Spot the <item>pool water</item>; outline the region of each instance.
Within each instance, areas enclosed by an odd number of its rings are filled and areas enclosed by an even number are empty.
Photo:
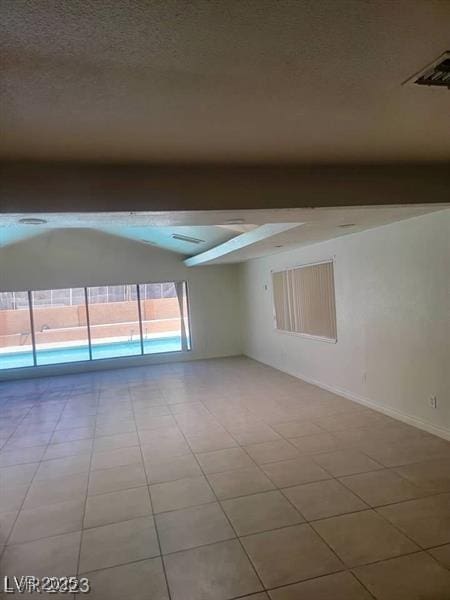
[[[38,365],[45,365],[85,361],[89,360],[89,349],[87,344],[79,346],[37,349],[36,356]],[[141,347],[140,340],[126,341],[103,343],[92,342],[92,359],[99,359],[132,356],[141,354]],[[181,351],[181,336],[144,339],[144,353],[148,354]],[[23,352],[0,353],[0,370],[4,369],[33,366],[33,354],[31,350]]]

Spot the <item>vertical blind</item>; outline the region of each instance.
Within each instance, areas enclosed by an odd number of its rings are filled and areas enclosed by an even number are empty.
[[[303,266],[272,273],[272,280],[276,328],[285,331],[305,334],[317,337],[333,340],[337,339],[333,262],[329,261],[318,264]]]

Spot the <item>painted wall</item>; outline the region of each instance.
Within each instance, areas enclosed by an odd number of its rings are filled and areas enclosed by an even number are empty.
[[[393,415],[402,417],[440,433],[450,435],[450,209],[416,218],[246,263],[240,267],[244,351],[248,356],[361,401],[371,403]],[[335,278],[338,342],[333,344],[279,332],[274,329],[270,270],[312,262],[335,257]],[[438,409],[432,409],[426,402],[431,395],[437,395]]]
[[[133,241],[87,229],[66,229],[43,234],[0,249],[0,291],[13,291],[127,283],[140,283],[173,280],[188,280],[193,347],[188,358],[205,358],[241,354],[238,288],[238,268],[233,265],[222,265],[206,267],[188,268],[183,265],[181,256]]]

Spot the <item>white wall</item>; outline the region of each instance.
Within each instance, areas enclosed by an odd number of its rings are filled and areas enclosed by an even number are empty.
[[[181,256],[133,241],[87,229],[67,229],[47,233],[0,249],[0,291],[13,291],[127,283],[133,283],[172,280],[188,280],[193,347],[185,358],[206,358],[241,354],[237,267],[233,265],[222,265],[206,267],[188,268],[183,265]],[[150,361],[155,357],[146,357]]]
[[[309,380],[363,402],[373,403],[376,407],[440,434],[450,436],[450,209],[416,218],[246,263],[241,266],[241,281],[244,353],[251,357],[302,378]],[[279,332],[274,329],[270,270],[312,262],[335,257],[335,283],[337,312],[338,342],[333,344]],[[435,393],[438,398],[438,409],[430,408],[426,400]]]

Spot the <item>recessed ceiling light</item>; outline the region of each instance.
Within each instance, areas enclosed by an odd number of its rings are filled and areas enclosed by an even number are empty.
[[[225,224],[230,224],[228,225],[237,224],[241,224],[245,223],[245,220],[241,218],[236,218],[238,219],[230,219],[225,221]]]
[[[18,221],[21,224],[34,225],[38,225],[45,224],[48,222],[44,219],[38,218],[23,218]]]
[[[344,228],[353,227],[357,224],[351,223],[345,223],[347,224],[343,224],[339,225],[340,228]]]
[[[183,241],[195,244],[203,243],[205,240],[188,236],[187,236],[180,234],[172,234],[171,238],[181,241]]]

